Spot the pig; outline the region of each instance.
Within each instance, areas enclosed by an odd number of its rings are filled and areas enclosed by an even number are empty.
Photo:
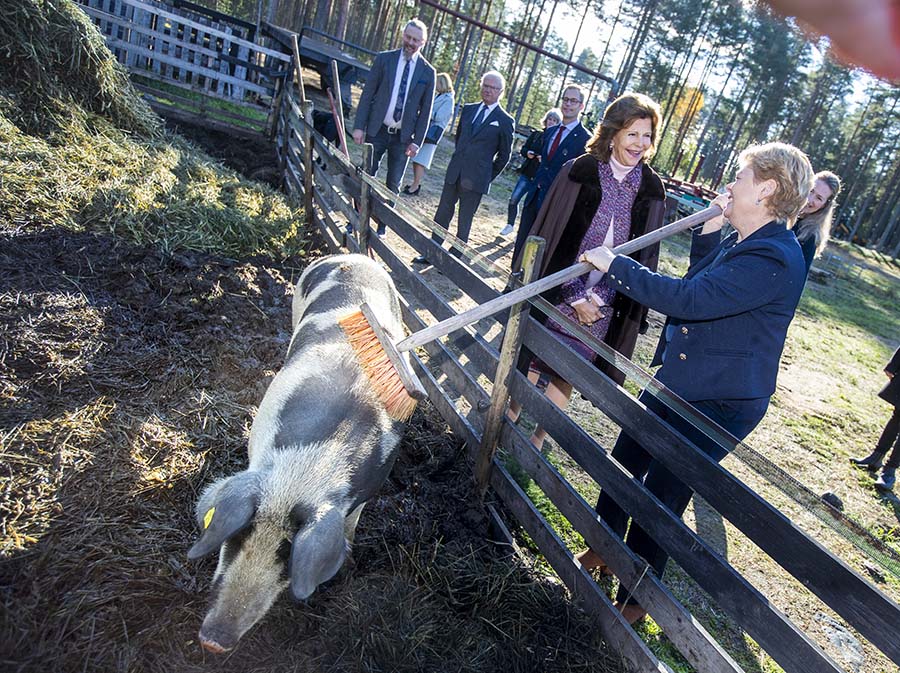
[[[364,255],[330,255],[308,266],[296,285],[292,309],[293,332],[284,365],[271,382],[253,420],[248,445],[249,465],[246,470],[216,481],[204,489],[195,509],[202,535],[187,554],[193,560],[219,550],[219,561],[213,577],[213,601],[199,632],[201,646],[218,654],[233,648],[245,632],[261,619],[288,585],[295,599],[303,602],[323,583],[336,574],[346,560],[362,508],[379,490],[391,470],[404,425],[390,418],[374,393],[338,321],[367,301],[387,335],[394,341],[404,337],[399,300],[390,275],[377,263]]]

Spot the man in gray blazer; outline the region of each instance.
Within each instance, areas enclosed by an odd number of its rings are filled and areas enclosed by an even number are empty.
[[[378,53],[366,80],[357,111],[352,136],[357,144],[367,142],[373,145],[372,165],[367,170],[373,176],[377,171],[383,155],[387,152],[387,170],[386,185],[392,192],[397,193],[409,158],[415,156],[423,142],[430,121],[435,84],[435,70],[419,52],[427,39],[427,27],[419,19],[411,19],[404,28],[402,48]],[[384,230],[380,227],[378,233],[383,236]]]
[[[481,102],[463,106],[457,130],[455,150],[449,163],[439,204],[433,221],[447,229],[459,201],[459,210],[456,236],[464,242],[468,241],[474,215],[484,194],[488,193],[492,182],[501,172],[509,162],[514,129],[514,120],[502,107],[498,101],[505,87],[505,81],[502,75],[495,71],[488,71],[481,77]],[[414,259],[414,263],[427,263],[427,258],[420,256]],[[440,244],[444,239],[433,233],[431,238]],[[459,256],[459,252],[454,248],[450,253]]]

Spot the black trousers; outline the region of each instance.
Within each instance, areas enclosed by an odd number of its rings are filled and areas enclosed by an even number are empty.
[[[459,180],[452,183],[445,182],[434,218],[436,223],[449,230],[449,224],[453,217],[458,201],[459,207],[456,236],[464,242],[468,241],[474,216],[480,204],[483,194],[479,192],[461,188]],[[443,243],[443,238],[433,232],[432,240],[436,241],[439,245]]]
[[[879,454],[883,456],[887,454],[893,443],[893,449],[884,467],[887,469],[895,469],[900,466],[900,408],[895,407],[892,416],[888,421],[875,448],[875,453]]]
[[[669,509],[679,517],[684,512],[693,495],[693,490],[674,476],[671,472],[653,458],[640,444],[625,433],[620,434],[610,455],[637,479]],[[693,407],[736,437],[741,440],[751,432],[765,415],[769,398],[746,400],[714,400],[690,402]],[[648,393],[643,393],[640,398],[651,412],[657,415],[718,463],[735,447],[723,447]],[[626,540],[628,547],[638,555],[644,558],[661,578],[669,556],[636,522],[632,522]],[[630,516],[607,494],[601,493],[595,510],[617,535],[624,537]],[[621,586],[617,600],[626,600],[628,589]]]
[[[514,266],[517,259],[523,248],[538,214],[539,208],[538,204],[539,198],[537,189],[526,198],[523,208],[519,227],[517,232],[513,250],[513,262]],[[516,267],[511,271],[520,271]]]

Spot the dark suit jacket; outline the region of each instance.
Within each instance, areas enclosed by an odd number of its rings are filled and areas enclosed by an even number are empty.
[[[885,371],[894,375],[879,393],[879,397],[895,406],[900,406],[900,347],[895,352],[889,363],[885,366]]]
[[[547,158],[554,139],[559,129],[559,125],[548,128],[543,132],[542,141],[541,162],[534,178],[534,190],[528,201],[534,200],[533,209],[539,209],[549,188],[565,163],[585,153],[585,146],[590,138],[590,134],[580,122],[564,138],[551,158]]]
[[[489,193],[490,184],[500,173],[509,161],[513,137],[514,119],[498,104],[481,123],[477,129],[473,131],[472,124],[481,102],[464,106],[460,115],[456,137],[456,148],[450,160],[445,177],[445,183],[451,184],[459,181],[460,189],[485,194]]]
[[[617,291],[669,316],[652,364],[664,364],[656,375],[660,381],[688,401],[768,398],[774,392],[779,363],[788,327],[792,319],[805,282],[805,268],[798,241],[783,222],[772,221],[738,244],[735,232],[717,245],[719,232],[702,236],[695,232],[689,270],[682,280],[655,274],[628,257],[616,256],[609,269],[609,282]]]
[[[362,129],[370,136],[374,136],[380,129],[388,111],[398,62],[402,49],[378,53],[367,77],[359,103],[354,125],[354,129]],[[407,85],[407,95],[400,126],[400,139],[403,144],[414,143],[421,147],[430,121],[435,85],[435,70],[420,53]]]

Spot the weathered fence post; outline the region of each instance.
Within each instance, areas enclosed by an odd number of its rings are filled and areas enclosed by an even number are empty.
[[[483,498],[489,483],[492,462],[502,425],[508,399],[509,381],[519,355],[523,337],[522,327],[529,314],[529,305],[527,300],[511,307],[495,375],[490,404],[485,421],[481,442],[476,460],[475,475],[479,496]],[[524,282],[530,283],[537,274],[545,243],[541,237],[530,236],[525,245],[523,258]]]
[[[360,254],[367,254],[369,235],[369,223],[371,215],[371,187],[362,175],[360,175],[361,187],[358,208],[357,232],[359,249]],[[374,150],[373,146],[367,142],[362,145],[362,169],[361,173],[367,173],[371,164]]]
[[[302,103],[303,111],[303,122],[302,133],[304,145],[304,207],[306,214],[307,223],[311,225],[315,224],[313,205],[313,190],[314,186],[313,171],[313,150],[312,127],[312,118],[313,104],[310,99]]]

